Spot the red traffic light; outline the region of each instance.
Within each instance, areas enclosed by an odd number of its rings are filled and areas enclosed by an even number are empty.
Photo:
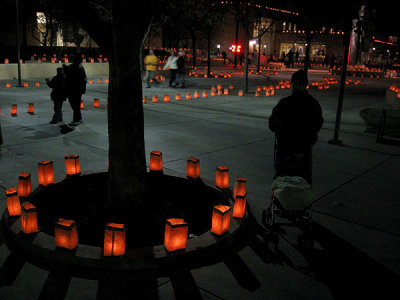
[[[240,53],[241,51],[241,47],[243,46],[239,45],[231,45],[231,51],[234,52]]]

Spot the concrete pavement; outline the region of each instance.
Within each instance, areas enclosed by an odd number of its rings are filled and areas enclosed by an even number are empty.
[[[350,85],[346,88],[340,136],[344,146],[328,144],[333,135],[339,85],[320,91],[313,88],[309,92],[321,102],[325,121],[314,149],[313,189],[315,193],[312,216],[315,222],[316,248],[312,254],[303,252],[295,245],[299,229],[289,227],[282,233],[278,249],[262,249],[259,242],[237,253],[256,283],[253,288],[246,287],[230,263],[222,263],[192,271],[191,275],[203,299],[355,299],[362,295],[371,295],[379,289],[372,284],[380,285],[383,294],[399,282],[400,268],[400,179],[397,174],[400,167],[400,147],[375,143],[376,136],[365,132],[366,126],[359,114],[363,108],[391,108],[384,100],[385,89],[394,80],[365,78],[362,85]],[[169,88],[166,82],[142,90],[150,101],[144,105],[146,150],[147,160],[152,150],[162,151],[165,170],[185,177],[186,159],[193,155],[201,160],[201,175],[205,180],[214,181],[216,167],[223,165],[229,167],[231,187],[236,177],[246,177],[249,203],[253,213],[260,223],[261,214],[271,193],[270,186],[273,180],[273,135],[268,129],[268,117],[279,98],[289,94],[290,90],[280,90],[272,97],[254,97],[255,87],[289,79],[293,70],[282,70],[269,81],[264,76],[250,75],[250,92],[243,97],[237,97],[237,91],[242,88],[243,77],[236,75],[230,78],[187,78],[187,89]],[[61,134],[59,128],[49,124],[52,114],[52,103],[49,97],[50,90],[42,78],[28,82],[41,81],[41,87],[5,88],[5,81],[0,82],[1,125],[4,143],[0,148],[0,213],[6,208],[4,190],[17,185],[18,174],[23,171],[32,173],[32,186],[37,186],[37,163],[44,160],[54,160],[56,181],[64,179],[64,155],[79,154],[83,174],[106,170],[108,145],[106,105],[107,87],[105,83],[89,85],[84,96],[85,108],[82,112],[84,123],[68,134]],[[0,299],[37,299],[48,282],[49,273],[25,262],[14,277],[0,287]],[[99,285],[97,281],[74,278],[66,284],[65,299],[95,299]],[[226,87],[230,84],[236,86],[230,95],[177,101],[173,100],[176,93],[183,95],[189,92],[208,90],[219,83]],[[176,299],[176,284],[170,277],[157,280],[156,288],[160,299]],[[10,257],[10,251],[0,242],[0,266],[4,266]],[[310,81],[330,77],[326,71],[310,71]],[[72,118],[72,112],[67,102],[63,106],[64,120],[67,124]],[[32,115],[25,113],[29,102],[34,102],[36,112]],[[18,114],[15,118],[9,114],[13,103],[18,104]],[[101,108],[93,108],[93,98],[100,98]],[[167,92],[171,97],[170,103],[164,103],[161,98]],[[151,103],[151,95],[158,95],[159,103]],[[229,66],[217,71],[233,71]],[[266,262],[265,257],[275,258]]]

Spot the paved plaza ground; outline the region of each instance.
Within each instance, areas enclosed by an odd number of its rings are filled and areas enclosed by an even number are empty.
[[[184,285],[186,280],[193,279],[202,299],[366,299],[386,294],[397,289],[400,283],[400,147],[376,143],[376,134],[366,132],[367,127],[359,112],[367,108],[398,109],[396,105],[385,103],[385,90],[395,79],[378,79],[362,78],[362,84],[346,86],[340,134],[341,146],[328,143],[333,137],[339,85],[320,91],[312,87],[309,91],[321,104],[325,121],[313,153],[313,189],[316,197],[312,207],[316,245],[313,251],[305,253],[296,246],[297,229],[288,227],[281,234],[278,248],[246,247],[238,253],[248,278],[243,278],[227,261],[191,271],[191,278],[159,278],[154,284],[153,299],[175,299],[179,299],[179,283]],[[290,90],[278,90],[273,97],[254,97],[256,87],[289,80],[294,70],[281,70],[269,78],[263,75],[250,75],[249,92],[242,97],[237,96],[238,90],[243,88],[243,75],[234,75],[230,78],[200,78],[188,77],[186,89],[168,87],[167,81],[143,90],[149,101],[144,106],[146,151],[147,161],[152,150],[162,151],[165,171],[185,178],[187,158],[193,156],[201,160],[201,177],[210,182],[214,182],[216,166],[228,166],[232,187],[235,177],[247,178],[248,202],[257,221],[261,224],[261,214],[271,193],[270,187],[273,180],[273,151],[274,135],[268,130],[268,118],[279,99],[290,94]],[[43,78],[27,80],[29,87],[17,88],[15,80],[11,81],[13,88],[5,88],[6,81],[0,81],[0,120],[4,143],[0,148],[0,214],[6,207],[4,190],[17,185],[18,175],[22,171],[32,173],[32,187],[37,186],[37,163],[44,160],[54,160],[56,182],[65,178],[64,155],[79,154],[83,175],[106,170],[108,145],[107,124],[107,83],[97,83],[98,77],[93,77],[94,84],[88,86],[84,98],[85,108],[82,112],[84,123],[68,133],[62,134],[59,127],[48,124],[52,116],[52,103],[49,97],[50,91]],[[26,262],[15,268],[15,274],[5,273],[5,265],[13,262],[12,254],[3,242],[0,234],[0,299],[38,299],[54,280],[51,273]],[[99,281],[73,277],[60,283],[59,293],[66,299],[96,299]],[[219,84],[227,88],[231,83],[235,86],[228,95],[187,100],[183,97],[187,92],[202,91]],[[325,70],[310,70],[309,81],[319,81],[331,77]],[[66,101],[63,108],[64,122],[72,122],[72,110]],[[18,116],[10,116],[11,104],[18,104]],[[34,114],[27,114],[27,105],[34,102]],[[93,108],[93,98],[100,98],[100,108]],[[228,66],[214,71],[233,72],[232,67]],[[162,96],[168,92],[171,101],[164,104]],[[173,100],[177,92],[183,96],[181,102]],[[158,95],[159,103],[151,103],[152,95]],[[36,81],[40,82],[40,87],[33,86]]]

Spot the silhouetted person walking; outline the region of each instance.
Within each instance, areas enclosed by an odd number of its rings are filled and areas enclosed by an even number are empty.
[[[311,184],[312,180],[312,147],[316,142],[318,138],[317,134],[321,128],[323,123],[322,111],[319,103],[315,98],[308,94],[307,89],[308,79],[305,70],[298,70],[293,74],[291,79],[292,85],[292,95],[282,99],[278,103],[274,108],[269,119],[269,127],[272,132],[275,132],[276,141],[275,148],[275,177],[282,176],[301,176]]]
[[[294,53],[291,49],[288,53],[288,66],[289,68],[293,68],[294,66]]]
[[[81,113],[80,106],[82,94],[85,94],[86,90],[87,77],[83,66],[82,65],[82,56],[78,53],[74,53],[71,58],[72,62],[73,63],[66,67],[67,96],[72,109],[73,109],[73,121],[69,125],[73,126],[77,126],[81,123],[83,123]]]
[[[52,88],[52,92],[50,94],[51,99],[54,104],[54,114],[49,124],[56,124],[63,121],[62,114],[62,107],[63,103],[66,99],[66,78],[65,73],[63,67],[57,67],[57,75],[50,80],[46,77],[46,82],[49,87]]]
[[[330,60],[330,69],[333,69],[335,65],[336,56],[335,58],[334,54],[332,54]]]
[[[227,54],[224,50],[222,53],[223,60],[223,64],[227,63],[226,62]]]

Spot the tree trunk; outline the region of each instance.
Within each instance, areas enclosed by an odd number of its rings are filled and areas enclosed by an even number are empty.
[[[210,56],[211,48],[211,28],[209,27],[207,27],[207,76],[210,77],[211,75],[211,54]]]
[[[259,36],[258,39],[259,46],[258,50],[257,65],[257,72],[260,72],[260,66],[261,50],[261,36]]]
[[[197,57],[196,56],[196,40],[195,33],[193,32],[191,32],[192,47],[193,61],[192,60],[193,68],[197,67],[196,66],[196,61]]]
[[[146,169],[144,135],[144,123],[142,101],[142,87],[139,57],[138,51],[132,51],[130,55],[135,56],[125,60],[120,53],[118,57],[110,58],[110,73],[108,115],[109,147],[109,171],[108,206],[112,216],[125,218],[124,214],[139,210],[145,198],[146,186],[145,175],[146,177]],[[134,67],[129,69],[127,60],[135,60]],[[137,42],[137,47],[141,44]]]
[[[344,41],[343,54],[343,58],[341,72],[341,78],[340,85],[338,102],[335,122],[334,135],[333,139],[329,141],[329,143],[342,145],[341,144],[343,143],[339,140],[339,135],[342,111],[344,95],[345,85],[347,72],[347,68],[349,56],[350,36],[351,32],[350,34],[351,29],[350,28],[346,30],[345,29]]]
[[[141,73],[142,75],[144,71],[145,73],[144,64],[144,57],[143,55],[144,45],[147,38],[150,34],[151,29],[153,21],[153,17],[152,17],[146,32],[143,38],[142,43],[140,48],[140,52],[139,56],[140,66]],[[149,45],[150,47],[150,44]]]
[[[248,24],[246,24],[245,29],[245,44],[244,63],[244,67],[245,85],[245,92],[248,93],[248,78],[249,60],[249,33]]]
[[[49,18],[49,24],[48,22],[49,28],[49,33],[50,31],[48,42],[48,46],[52,47],[55,46],[55,36],[56,36],[54,27],[54,21],[52,15],[50,15]]]
[[[145,34],[151,22],[151,12],[154,8],[155,2],[112,1],[112,23],[104,21],[94,10],[89,1],[71,0],[69,7],[80,7],[79,11],[75,9],[69,12],[78,17],[82,26],[102,49],[109,59],[109,75],[108,124],[109,146],[108,192],[106,204],[108,221],[128,224],[130,234],[134,236],[140,228],[131,225],[139,224],[150,210],[144,208],[144,204],[152,206],[146,199],[146,166],[144,132],[144,122],[142,98],[142,85],[139,55]]]
[[[129,14],[124,4],[117,3],[113,9],[113,19],[112,36],[113,44],[109,58],[109,72],[110,76],[108,110],[109,159],[108,196],[107,203],[110,219],[120,222],[132,223],[132,212],[136,216],[143,216],[143,212],[138,213],[144,205],[146,193],[146,167],[144,133],[144,122],[142,98],[142,83],[139,56],[146,27],[145,20],[137,23]]]
[[[46,14],[45,21],[45,29],[43,33],[43,46],[48,46],[49,31],[50,23],[49,25],[49,20]]]
[[[21,22],[22,22],[22,48],[25,49],[27,48],[27,24],[26,17],[24,17]]]

